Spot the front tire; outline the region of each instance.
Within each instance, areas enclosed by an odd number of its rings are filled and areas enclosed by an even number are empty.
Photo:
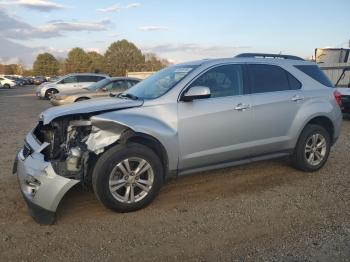
[[[324,127],[310,124],[305,127],[300,136],[296,147],[292,156],[293,164],[297,169],[308,172],[313,172],[321,169],[326,162],[328,158],[330,152],[330,148],[331,142],[330,135]]]
[[[49,100],[50,98],[51,100],[52,95],[56,94],[59,92],[55,89],[51,88],[47,90],[46,90],[45,94],[45,98]]]
[[[126,144],[119,144],[111,148],[100,157],[93,170],[92,181],[94,191],[98,199],[109,209],[119,212],[132,212],[143,208],[150,204],[157,195],[163,182],[163,167],[159,158],[152,150],[147,147],[140,144],[132,143]]]
[[[4,84],[3,87],[9,89],[12,87],[8,84]]]

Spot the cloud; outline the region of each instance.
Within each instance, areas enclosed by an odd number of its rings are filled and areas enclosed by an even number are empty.
[[[120,4],[116,4],[111,6],[110,7],[97,9],[97,11],[102,12],[119,12],[122,8]]]
[[[139,3],[134,3],[130,4],[128,4],[128,5],[124,7],[127,9],[132,8],[136,8],[141,6],[141,4]]]
[[[169,30],[169,28],[165,26],[159,26],[151,25],[149,26],[140,26],[138,29],[141,31],[162,31]]]
[[[8,64],[21,62],[28,66],[32,64],[35,56],[36,56],[40,49],[41,48],[33,48],[25,46],[21,44],[16,43],[0,36],[1,47],[0,50],[0,63]]]
[[[123,9],[127,9],[140,7],[142,5],[139,3],[131,3],[133,4],[129,4],[125,6],[123,6],[120,4],[116,4],[105,8],[101,8],[97,9],[97,11],[102,12],[118,12],[122,10]]]
[[[214,45],[206,45],[195,43],[180,43],[174,44],[168,43],[170,44],[164,44],[152,46],[143,46],[141,49],[145,52],[155,53],[164,57],[171,59],[177,58],[175,60],[180,62],[183,61],[193,60],[207,58],[232,57],[236,54],[244,52],[252,48],[249,46],[236,46]]]
[[[60,10],[68,8],[68,6],[67,6],[50,1],[46,0],[25,0],[9,1],[5,1],[7,0],[1,2],[1,4],[6,5],[17,5],[26,8],[38,11],[45,12],[57,10]]]
[[[102,31],[106,30],[108,26],[112,24],[110,20],[109,19],[105,19],[103,20],[92,22],[74,22],[60,21],[56,21],[49,23],[44,26],[37,28],[42,32],[51,32],[60,33],[66,31]]]
[[[5,10],[0,9],[0,36],[10,39],[24,40],[29,39],[39,39],[57,37],[63,36],[65,32],[80,31],[103,31],[108,29],[112,24],[111,20],[106,19],[98,21],[68,21],[58,20],[50,21],[46,24],[42,26],[36,27],[30,25],[20,20],[16,16],[11,16],[4,11]]]

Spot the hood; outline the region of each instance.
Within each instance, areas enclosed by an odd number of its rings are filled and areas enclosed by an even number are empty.
[[[106,98],[104,99],[97,99],[84,101],[77,103],[70,104],[57,107],[53,107],[46,110],[40,114],[40,120],[42,120],[44,125],[49,123],[56,118],[63,116],[78,114],[95,113],[102,111],[122,109],[134,107],[138,107],[143,105],[143,100],[135,100],[116,98]]]

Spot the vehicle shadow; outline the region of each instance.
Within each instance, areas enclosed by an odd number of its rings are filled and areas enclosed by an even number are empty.
[[[241,195],[249,196],[269,191],[273,192],[277,188],[292,181],[308,178],[308,173],[304,173],[293,169],[287,159],[279,159],[271,161],[265,161],[212,171],[209,171],[178,177],[166,182],[159,195],[149,207],[136,212],[144,214],[156,209],[160,212],[177,209],[181,210],[220,199],[230,199],[235,201],[235,198],[239,199]],[[76,220],[80,221],[85,219],[94,220],[98,218],[115,216],[114,220],[127,215],[125,214],[119,214],[118,216],[113,212],[105,208],[97,199],[91,189],[84,189],[80,186],[74,186],[67,194],[62,201],[58,209],[57,218],[57,223],[69,223]]]

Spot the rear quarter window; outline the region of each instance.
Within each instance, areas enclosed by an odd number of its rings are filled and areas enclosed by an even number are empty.
[[[295,65],[295,67],[315,80],[323,85],[327,86],[328,87],[334,87],[334,85],[332,83],[324,73],[324,72],[320,70],[320,68],[316,65]]]

